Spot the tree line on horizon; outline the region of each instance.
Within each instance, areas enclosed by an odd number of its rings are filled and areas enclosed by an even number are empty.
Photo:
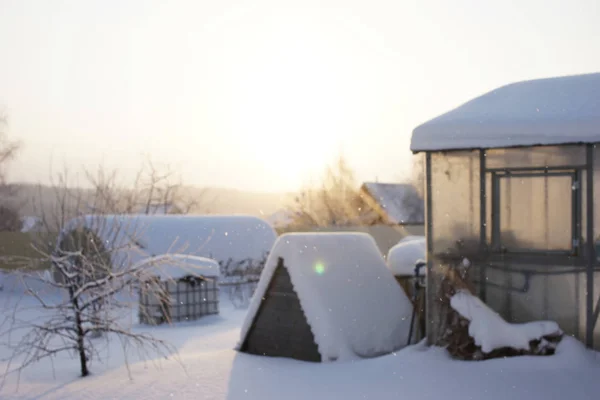
[[[99,165],[94,169],[84,169],[83,180],[88,189],[80,189],[66,167],[50,176],[50,195],[53,199],[49,208],[42,199],[48,197],[48,189],[38,185],[36,194],[29,200],[44,229],[52,230],[60,229],[68,219],[83,214],[191,214],[206,213],[214,199],[208,199],[207,189],[203,189],[192,194],[184,183],[180,173],[169,165],[158,165],[148,156],[143,161],[132,182],[123,182],[118,179],[118,170]],[[381,218],[365,199],[348,160],[341,154],[326,169],[318,182],[304,187],[294,196],[284,210],[289,218],[288,230],[333,226],[360,226],[381,223]],[[9,139],[6,134],[6,118],[0,118],[0,231],[21,231],[23,224],[22,214],[23,200],[17,196],[19,186],[8,181],[8,166],[17,156],[23,144]],[[417,156],[413,159],[412,177],[409,181],[417,190],[418,195],[422,195],[423,165],[421,158]],[[415,200],[408,198],[406,207],[414,207]]]

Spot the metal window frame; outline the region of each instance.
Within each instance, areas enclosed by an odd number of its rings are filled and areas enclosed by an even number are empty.
[[[593,349],[594,339],[594,332],[600,310],[600,297],[594,308],[594,277],[596,262],[597,264],[594,232],[595,230],[594,223],[594,149],[595,145],[587,143],[586,148],[586,238],[587,236],[586,247],[587,264],[586,273],[586,330],[585,334],[586,346]]]
[[[514,264],[517,269],[531,273],[526,269],[532,265],[545,266],[549,261],[555,266],[561,266],[566,269],[555,272],[545,271],[544,274],[573,273],[582,272],[586,275],[585,312],[585,343],[588,348],[593,348],[595,327],[600,316],[600,298],[594,299],[594,275],[600,272],[600,260],[597,260],[594,236],[594,180],[595,176],[594,165],[594,150],[597,144],[586,144],[586,164],[539,167],[499,168],[487,168],[487,148],[469,149],[480,153],[480,246],[482,251],[488,254],[487,262],[481,264],[479,289],[482,300],[486,301],[486,269],[496,263],[503,266]],[[575,257],[569,254],[553,254],[542,251],[527,253],[490,253],[487,234],[488,224],[493,222],[494,215],[499,205],[495,198],[494,179],[490,183],[492,193],[488,193],[488,182],[495,173],[500,174],[513,171],[541,173],[575,171],[577,180],[580,184],[572,204],[577,206],[573,215],[573,223],[580,235],[579,251]],[[432,161],[431,157],[433,153],[449,153],[453,151],[425,151],[426,217],[427,269],[432,272],[434,261],[432,256],[433,246],[433,216],[432,207],[433,203],[432,170]],[[434,305],[436,298],[434,273],[427,273],[427,301],[426,305],[427,331],[427,343],[434,344],[437,334],[435,320],[437,316]],[[583,214],[583,195],[586,200],[586,243],[581,242]],[[582,187],[584,170],[586,187],[585,194]],[[488,209],[488,196],[491,196],[491,210]],[[494,226],[492,225],[490,232],[494,235]],[[518,146],[522,147],[536,147],[534,146]]]
[[[501,254],[518,256],[525,255],[532,255],[580,257],[582,253],[581,244],[582,195],[581,190],[581,174],[582,166],[568,166],[540,167],[490,168],[480,167],[485,174],[482,185],[489,173],[491,174],[492,206],[490,222],[492,226],[491,233],[491,253],[496,255]],[[575,186],[577,190],[572,190],[571,219],[571,247],[563,250],[546,250],[533,248],[529,249],[509,249],[502,246],[501,237],[502,233],[501,218],[500,183],[503,178],[538,178],[540,177],[571,177],[571,187]],[[483,206],[485,199],[480,202]]]
[[[436,308],[436,298],[437,294],[435,286],[435,275],[433,271],[434,267],[433,252],[433,207],[432,172],[432,152],[425,152],[425,201],[426,205],[425,216],[426,256],[427,271],[426,282],[426,302],[425,307],[426,321],[426,335],[428,344],[433,346],[440,332],[436,332],[436,325],[437,319]]]

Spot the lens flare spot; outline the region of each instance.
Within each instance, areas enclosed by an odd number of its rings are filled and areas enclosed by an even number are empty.
[[[320,262],[316,264],[314,268],[316,273],[319,275],[322,275],[325,271],[325,266],[321,263]]]

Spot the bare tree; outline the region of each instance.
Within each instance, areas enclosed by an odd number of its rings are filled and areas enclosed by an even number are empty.
[[[344,157],[339,157],[334,165],[327,168],[320,184],[316,186],[304,189],[296,198],[290,210],[293,216],[293,221],[291,225],[296,227],[301,226],[317,227],[324,226],[346,226],[364,223],[363,217],[369,214],[370,208],[360,195],[354,174]]]
[[[4,129],[6,126],[6,118],[2,115],[0,115],[0,195],[5,194],[4,191],[10,191],[14,188],[7,184],[7,169],[8,165],[16,156],[21,146],[20,142],[14,141],[10,141],[6,136]]]
[[[52,359],[54,355],[65,352],[74,354],[78,360],[82,378],[90,374],[90,362],[101,359],[98,346],[94,339],[102,335],[120,343],[127,360],[128,350],[133,347],[141,357],[155,356],[166,358],[177,355],[175,348],[165,341],[146,333],[134,331],[126,322],[126,316],[130,315],[131,303],[119,297],[124,291],[138,289],[148,290],[158,296],[168,296],[157,280],[151,279],[157,267],[164,263],[174,263],[170,254],[157,256],[132,258],[131,251],[135,249],[136,240],[131,238],[131,230],[123,225],[107,224],[99,227],[103,240],[99,240],[98,230],[91,231],[82,225],[72,227],[51,254],[39,249],[40,256],[52,263],[53,273],[22,272],[22,282],[27,294],[37,300],[38,309],[45,311],[46,318],[27,319],[19,317],[18,304],[0,325],[3,329],[0,333],[4,346],[11,350],[10,356],[2,361],[7,364],[3,377],[13,374],[19,375],[26,368],[44,359]],[[39,293],[40,284],[42,288],[51,288],[63,294],[59,297],[45,296]],[[117,243],[117,246],[104,246],[106,242]],[[104,224],[105,220],[99,216],[97,224]],[[21,335],[12,335],[19,330]]]
[[[0,232],[16,232],[21,230],[22,226],[22,222],[16,207],[12,207],[4,204],[0,204]]]
[[[141,187],[139,188],[140,196],[144,201],[144,214],[151,214],[160,213],[163,214],[186,214],[199,205],[198,200],[186,195],[181,176],[168,164],[159,167],[149,158],[147,158],[141,170],[143,179]]]
[[[119,175],[117,170],[108,170],[103,166],[99,166],[95,172],[88,169],[85,172],[87,183],[91,185],[93,193],[90,203],[90,210],[94,212],[122,214],[136,213],[141,214],[188,214],[198,208],[203,196],[202,192],[194,198],[186,189],[179,173],[169,165],[158,166],[150,158],[146,158],[131,184],[120,183],[117,178]]]
[[[21,229],[21,220],[19,214],[19,206],[12,198],[17,194],[17,187],[8,183],[7,176],[9,163],[14,160],[21,146],[19,142],[9,140],[6,136],[4,129],[6,126],[6,118],[0,115],[0,231],[17,231]]]
[[[414,154],[413,157],[411,178],[411,182],[416,189],[418,194],[423,198],[425,191],[425,166],[424,153]]]

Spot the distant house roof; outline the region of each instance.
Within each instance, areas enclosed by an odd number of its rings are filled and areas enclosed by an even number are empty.
[[[507,85],[491,91],[464,104],[415,128],[412,135],[411,151],[433,151],[459,149],[490,148],[562,144],[589,143],[600,142],[600,73],[524,81]]]
[[[410,224],[424,224],[424,201],[414,186],[410,184],[400,184],[369,182],[365,182],[361,188],[361,192],[367,195],[363,197],[382,217],[387,223],[395,225]]]
[[[272,227],[277,228],[282,228],[287,226],[291,224],[294,220],[295,215],[294,211],[285,209],[281,209],[276,212],[270,215],[266,220]]]

